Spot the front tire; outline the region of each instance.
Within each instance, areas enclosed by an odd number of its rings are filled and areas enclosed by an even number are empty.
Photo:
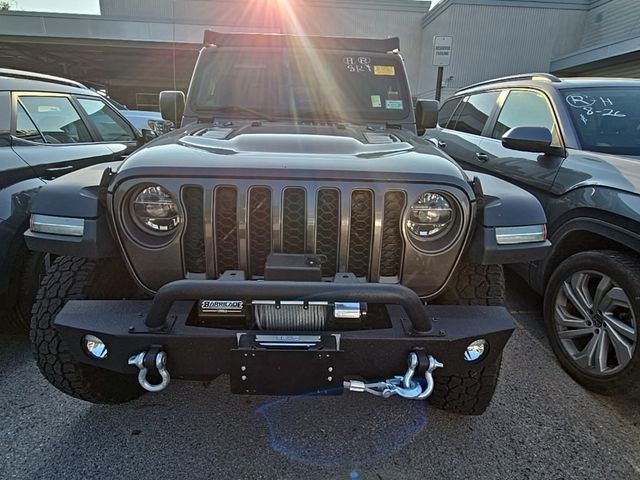
[[[73,359],[67,347],[59,336],[54,324],[56,316],[68,300],[99,299],[113,299],[124,298],[136,290],[119,258],[95,261],[76,257],[57,257],[42,282],[32,311],[30,335],[34,357],[42,374],[56,388],[66,394],[89,402],[103,404],[115,404],[127,402],[141,396],[145,392],[138,384],[136,376],[122,374],[79,363]]]
[[[607,395],[640,392],[640,350],[638,346],[640,310],[640,263],[638,257],[625,253],[604,250],[583,252],[571,256],[559,265],[550,278],[544,300],[544,310],[545,324],[551,345],[563,368],[578,382],[590,390]]]
[[[7,314],[10,325],[20,331],[26,333],[29,331],[31,312],[41,280],[46,273],[48,256],[40,252],[29,251],[25,247],[18,256],[18,265],[15,272],[12,277],[12,281],[15,285],[15,290],[13,302],[10,306]]]
[[[436,374],[434,378],[435,386],[433,393],[429,399],[430,404],[443,410],[464,415],[480,415],[484,413],[490,404],[495,392],[499,375],[502,360],[501,355],[496,361],[481,368],[470,369],[465,374],[445,376]]]
[[[445,290],[433,303],[441,305],[472,305],[505,306],[505,285],[504,272],[501,265],[475,265],[461,262],[457,267]]]

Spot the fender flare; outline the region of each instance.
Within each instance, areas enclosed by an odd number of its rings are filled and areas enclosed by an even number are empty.
[[[557,258],[558,249],[562,247],[565,239],[573,233],[582,231],[592,233],[620,244],[633,251],[640,252],[640,234],[632,231],[618,224],[597,218],[578,216],[564,221],[559,229],[553,232],[551,236],[552,247],[549,255],[535,265],[530,272],[530,282],[536,291],[542,292],[548,278],[551,274],[550,267],[550,262]]]

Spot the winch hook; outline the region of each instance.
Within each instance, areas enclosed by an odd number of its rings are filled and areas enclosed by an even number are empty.
[[[428,356],[422,351],[410,353],[407,360],[408,364],[407,370],[403,376],[396,376],[392,379],[379,382],[368,383],[358,380],[344,381],[344,388],[350,391],[357,392],[365,392],[386,398],[395,395],[414,400],[423,400],[428,398],[433,392],[435,384],[432,373],[438,368],[442,368],[444,365],[432,356]],[[414,377],[417,370],[421,372],[424,370],[424,376],[426,383],[424,388]]]

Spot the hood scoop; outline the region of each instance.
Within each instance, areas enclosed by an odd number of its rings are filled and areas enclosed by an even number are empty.
[[[228,140],[223,137],[216,136],[222,134],[221,129],[208,129],[215,130],[216,134],[202,134],[183,137],[178,141],[187,146],[201,148],[221,154],[258,153],[295,154],[305,155],[346,155],[366,157],[377,156],[410,150],[414,148],[410,143],[402,142],[390,135],[377,133],[376,142],[364,143],[352,137],[325,135],[281,134],[239,134]]]
[[[379,132],[365,132],[364,135],[369,144],[389,144],[401,141],[395,136],[390,134]]]
[[[198,136],[205,138],[220,140],[226,139],[234,130],[233,128],[224,128],[215,127],[211,128],[208,128],[195,134]]]

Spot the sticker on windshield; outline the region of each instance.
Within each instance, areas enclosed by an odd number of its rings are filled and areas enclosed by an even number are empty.
[[[374,75],[395,76],[395,67],[393,66],[388,66],[374,65]]]
[[[382,106],[381,96],[379,95],[371,95],[371,106],[374,108],[381,108]]]
[[[401,100],[386,100],[385,104],[387,109],[402,110],[403,108],[403,101]]]

